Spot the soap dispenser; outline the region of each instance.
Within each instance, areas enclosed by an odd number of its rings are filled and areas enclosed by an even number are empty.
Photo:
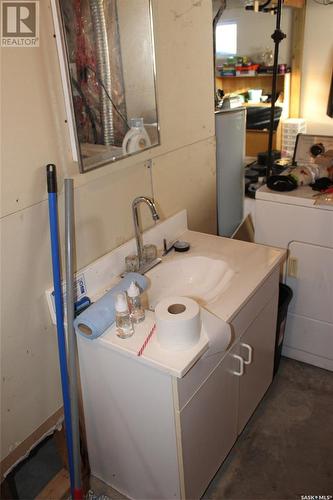
[[[134,332],[132,321],[130,315],[126,294],[122,292],[122,293],[117,294],[115,301],[115,314],[117,333],[118,337],[123,338],[127,338],[132,336]]]
[[[141,301],[140,291],[138,287],[135,282],[131,282],[130,286],[127,291],[128,299],[130,314],[133,323],[139,323],[145,319],[145,312],[142,306]]]

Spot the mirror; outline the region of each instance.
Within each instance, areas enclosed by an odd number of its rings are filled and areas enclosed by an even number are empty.
[[[246,155],[250,157],[256,157],[259,152],[266,151],[268,146],[270,125],[272,93],[274,50],[274,43],[271,36],[276,27],[275,3],[262,0],[258,2],[258,12],[256,12],[253,0],[228,0],[226,6],[222,0],[213,0],[214,11],[218,16],[214,22],[215,35],[216,107],[223,110],[242,106],[246,107]],[[281,121],[289,117],[290,102],[292,19],[293,14],[291,8],[282,6],[281,29],[287,36],[279,46],[278,71],[276,86],[276,93],[273,128],[273,149],[282,150],[282,132]]]
[[[58,50],[63,53],[64,60],[62,66],[69,116],[69,126],[73,125],[72,139],[79,164],[82,173],[128,156],[142,152],[159,144],[159,130],[156,98],[154,46],[151,4],[150,0],[58,0],[54,10],[57,14],[59,31]]]

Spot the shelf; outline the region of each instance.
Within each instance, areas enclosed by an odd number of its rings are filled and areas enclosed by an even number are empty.
[[[216,89],[223,89],[225,95],[232,94],[243,94],[252,88],[257,88],[262,89],[263,94],[270,94],[272,90],[272,74],[258,74],[255,76],[242,76],[216,77]],[[279,97],[276,106],[280,106],[282,110],[280,123],[277,130],[274,134],[273,145],[274,149],[281,149],[281,120],[289,117],[290,87],[290,82],[291,72],[282,74],[278,74],[277,85],[277,90]],[[267,149],[268,139],[267,131],[246,130],[246,151],[248,155],[255,156],[259,151],[263,151]],[[271,103],[244,103],[242,105],[248,108],[253,107],[271,108]]]
[[[261,102],[256,103],[252,103],[246,102],[247,103],[243,103],[242,106],[247,107],[265,107],[269,108],[271,107],[271,103]],[[283,107],[283,103],[281,102],[276,102],[275,105],[275,107]]]
[[[258,74],[255,76],[242,76],[216,77],[216,88],[224,90],[225,94],[241,94],[246,92],[251,88],[257,88],[262,89],[263,94],[270,94],[272,87],[272,75],[262,74]],[[277,90],[281,95],[281,99],[285,100],[286,97],[289,93],[290,77],[291,73],[286,73],[284,74],[279,74],[277,80]]]
[[[305,7],[305,0],[284,0],[283,2],[284,6],[286,6],[300,9]]]
[[[264,77],[265,78],[274,76],[272,75],[274,74],[261,73],[263,74],[258,73],[260,74],[252,75],[230,75],[226,76],[216,75],[216,78],[224,79],[251,78],[260,78]],[[287,74],[289,74],[289,72],[287,73],[278,73],[277,77],[283,77]]]

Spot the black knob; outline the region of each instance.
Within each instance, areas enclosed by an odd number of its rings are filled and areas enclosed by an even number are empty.
[[[318,143],[311,146],[310,151],[311,155],[315,157],[319,155],[324,153],[325,152],[325,148],[323,144],[322,143]]]

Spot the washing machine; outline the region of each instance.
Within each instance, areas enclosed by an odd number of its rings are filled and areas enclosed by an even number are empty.
[[[313,192],[310,187],[302,187],[289,193],[282,194],[273,192],[265,186],[257,190],[255,206],[256,219],[255,232],[255,242],[288,249],[288,257],[284,272],[284,282],[293,289],[293,298],[289,307],[282,355],[309,363],[326,369],[333,370],[333,206],[321,205],[314,205]]]
[[[255,230],[255,242],[288,249],[288,258],[283,273],[283,281],[293,290],[293,298],[289,307],[282,355],[333,371],[333,205],[315,205],[314,191],[308,186],[300,187],[293,191],[281,193],[275,192],[265,186],[256,191],[255,214],[256,219]]]

